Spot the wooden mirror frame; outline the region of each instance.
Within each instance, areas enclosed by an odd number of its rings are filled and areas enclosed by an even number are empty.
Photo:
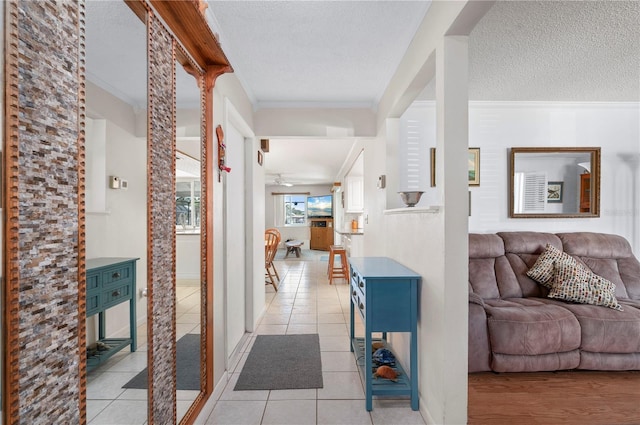
[[[171,2],[160,0],[124,0],[139,17],[144,9],[147,19],[147,25],[151,26],[156,13],[170,30],[173,54],[170,60],[173,67],[178,62],[196,78],[201,95],[201,243],[201,319],[200,392],[181,420],[181,424],[193,423],[213,391],[213,235],[213,221],[214,151],[211,147],[213,142],[213,90],[217,76],[233,71],[216,38],[211,31],[204,16],[206,4],[198,0]],[[154,388],[156,369],[166,373],[167,368],[172,370],[171,392],[167,393],[163,391],[149,391],[148,408],[148,423],[169,421],[166,409],[167,401],[173,401],[173,422],[176,422],[175,366],[176,362],[175,341],[175,272],[172,281],[174,303],[171,316],[172,364],[168,365],[161,355],[157,360],[151,347],[165,343],[163,332],[156,336],[154,323],[149,322],[149,355],[148,359],[149,389]],[[175,68],[172,69],[173,94],[172,138],[171,158],[175,158],[176,135],[175,100]],[[157,317],[153,309],[153,289],[150,294],[149,318]],[[149,65],[154,54],[150,35],[149,44]],[[151,130],[154,113],[150,104],[149,111],[149,126]],[[157,77],[149,71],[149,84],[152,88]],[[175,239],[174,239],[172,260],[175,267]],[[171,224],[173,238],[175,238],[175,220]],[[172,169],[173,188],[175,189],[175,174]],[[171,203],[175,213],[175,195]],[[150,246],[154,235],[149,232]],[[160,388],[167,381],[161,379]],[[154,218],[150,208],[150,221]],[[154,177],[150,176],[150,188]],[[148,286],[152,288],[151,278]]]
[[[509,156],[509,218],[592,218],[600,216],[600,183],[601,149],[598,147],[516,147],[510,149]],[[515,156],[522,153],[580,153],[589,154],[591,162],[590,201],[590,211],[582,213],[578,212],[574,213],[514,213],[515,199],[515,185],[514,181],[515,173]]]

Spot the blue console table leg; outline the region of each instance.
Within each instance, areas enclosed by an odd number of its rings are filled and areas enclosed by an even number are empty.
[[[371,332],[367,329],[365,329],[365,339],[364,343],[365,363],[364,371],[365,379],[365,388],[366,410],[371,412],[372,408],[372,360],[371,351],[372,341]]]
[[[419,410],[419,400],[417,384],[418,383],[417,362],[417,331],[413,330],[411,336],[410,360],[411,388],[411,408],[415,411]]]
[[[106,326],[105,313],[103,312],[99,312],[101,313],[98,313],[99,324],[98,329],[99,335],[99,340],[101,340],[105,338],[106,332]]]
[[[411,408],[415,411],[419,410],[418,378],[418,372],[417,349],[418,345],[417,332],[417,319],[413,319],[411,326],[410,358],[411,390]],[[418,313],[417,300],[417,296],[411,298],[410,305],[411,313],[412,317],[417,318]],[[416,280],[411,283],[412,289],[412,293],[418,294],[418,281]]]
[[[133,297],[130,303],[130,337],[132,340],[130,350],[131,348],[131,352],[135,352],[137,348],[137,325],[136,312],[135,291]]]
[[[355,337],[354,326],[354,305],[352,300],[350,303],[350,352],[354,352],[353,342]]]

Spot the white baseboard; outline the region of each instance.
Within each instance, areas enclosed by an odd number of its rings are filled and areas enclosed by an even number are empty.
[[[215,386],[212,394],[194,422],[194,425],[205,425],[207,422],[208,417],[209,417],[216,405],[218,400],[222,394],[227,383],[229,378],[227,373],[225,370],[221,378]]]
[[[438,424],[431,415],[427,408],[426,407],[426,401],[421,397],[419,397],[420,405],[420,412],[427,425],[436,425]]]
[[[225,370],[221,378],[215,386],[211,397],[210,400],[212,399],[216,401],[219,399],[223,392],[229,380],[229,373]]]

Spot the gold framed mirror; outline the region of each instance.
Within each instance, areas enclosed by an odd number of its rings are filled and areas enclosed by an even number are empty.
[[[509,160],[509,217],[514,218],[585,218],[600,217],[600,147],[517,147],[510,149]]]

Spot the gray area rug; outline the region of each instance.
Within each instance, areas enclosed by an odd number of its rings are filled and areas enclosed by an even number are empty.
[[[177,390],[200,390],[200,334],[186,334],[177,341],[176,350]],[[147,377],[148,369],[146,368],[125,384],[122,388],[143,389],[148,389],[148,384]]]
[[[318,334],[302,334],[300,335],[258,335],[245,363],[234,390],[270,390],[323,388],[321,357]]]

